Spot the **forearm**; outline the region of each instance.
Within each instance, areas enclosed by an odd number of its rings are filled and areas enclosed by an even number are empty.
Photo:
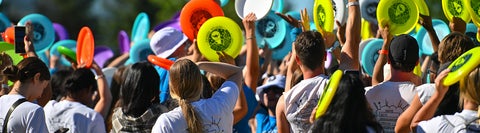
[[[94,110],[102,115],[105,120],[107,116],[110,108],[110,105],[112,101],[112,96],[110,90],[108,89],[108,85],[105,77],[104,76],[102,71],[98,68],[94,68],[96,72],[97,76],[97,82],[98,88],[99,100],[96,104]]]
[[[417,112],[422,106],[421,101],[420,103],[419,97],[420,96],[416,95],[413,100],[409,107],[398,117],[395,128],[395,132],[398,133],[410,133],[411,131],[410,126],[413,118]]]
[[[423,107],[419,110],[413,118],[411,125],[411,129],[415,129],[417,126],[419,122],[431,119],[434,115],[435,112],[443,98],[446,92],[440,92],[436,91]]]
[[[353,69],[358,70],[359,68],[359,61],[358,54],[359,44],[361,39],[360,35],[361,23],[359,5],[354,5],[356,6],[349,6],[348,11],[349,9],[349,16],[347,21],[346,32],[346,41],[343,47],[342,48],[340,58],[340,69],[344,70],[349,69]],[[349,2],[359,2],[356,0],[349,0]]]
[[[247,30],[246,35],[247,39],[246,40],[247,49],[246,60],[246,72],[244,76],[245,84],[251,89],[255,92],[260,73],[259,59],[258,48],[256,43],[255,34],[254,30],[252,28],[251,30]]]
[[[430,40],[432,44],[433,51],[436,52],[438,51],[438,46],[439,48],[440,41],[434,29],[432,29],[434,28],[430,29],[427,31],[430,38]]]
[[[234,124],[238,123],[241,120],[245,117],[248,111],[248,107],[245,95],[242,88],[241,90],[240,88],[240,93],[233,111],[234,119]]]
[[[226,80],[235,82],[237,84],[238,88],[241,88],[241,82],[243,78],[241,70],[241,68],[226,63],[216,62],[198,62],[197,64],[199,68],[208,72],[212,73],[221,77]]]
[[[379,54],[379,55],[376,62],[373,70],[372,81],[372,85],[376,85],[384,81],[383,69],[384,65],[387,63],[388,57],[387,58],[388,53],[386,54]],[[384,51],[388,51],[389,47],[390,39],[385,39],[381,50]]]

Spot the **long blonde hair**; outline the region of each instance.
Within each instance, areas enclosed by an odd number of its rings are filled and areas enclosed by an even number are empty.
[[[469,73],[464,79],[460,81],[460,102],[463,102],[464,99],[474,102],[477,104],[480,104],[480,83],[478,83],[480,80],[480,66],[479,66]],[[460,104],[461,105],[464,103]]]
[[[203,90],[202,87],[203,86],[202,77],[199,69],[196,64],[191,61],[187,59],[182,59],[177,61],[170,67],[169,74],[169,83],[170,93],[173,99],[178,100],[180,106],[183,114],[187,122],[188,131],[192,133],[203,132],[203,129],[201,119],[196,111],[191,104],[191,102],[197,101],[200,97]]]

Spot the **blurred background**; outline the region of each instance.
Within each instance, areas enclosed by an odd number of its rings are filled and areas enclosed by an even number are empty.
[[[147,13],[149,17],[151,29],[161,22],[168,20],[178,12],[180,12],[182,8],[189,0],[3,0],[0,6],[0,11],[8,17],[12,23],[16,24],[22,17],[32,13],[39,13],[45,15],[53,22],[61,24],[67,29],[70,39],[76,40],[78,33],[83,26],[87,26],[91,28],[94,34],[96,46],[105,45],[111,47],[114,51],[118,51],[118,46],[117,35],[120,30],[124,30],[131,35],[132,26],[136,16],[141,12]],[[290,11],[299,11],[303,8],[308,8],[311,13],[314,0],[285,0],[284,13]],[[425,0],[429,7],[432,18],[438,18],[446,21],[442,9],[440,0]],[[240,19],[235,13],[234,0],[231,0],[223,9],[225,16],[235,20],[241,26],[243,26]]]

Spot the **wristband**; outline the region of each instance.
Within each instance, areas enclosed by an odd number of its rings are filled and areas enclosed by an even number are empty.
[[[96,81],[97,80],[104,77],[103,73],[102,75],[99,75],[95,76]]]
[[[388,55],[388,50],[380,50],[379,49],[378,54],[381,54]]]
[[[348,5],[347,3],[346,8],[350,7],[351,6],[359,6],[359,2],[357,1],[353,2],[348,2]]]

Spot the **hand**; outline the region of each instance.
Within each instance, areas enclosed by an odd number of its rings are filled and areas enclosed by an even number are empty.
[[[254,37],[255,33],[255,22],[257,18],[256,17],[254,13],[249,13],[247,16],[246,15],[242,21],[243,24],[245,29],[246,35],[247,38],[252,37]]]
[[[389,26],[388,24],[386,25],[382,28],[383,27],[380,27],[379,32],[381,36],[384,40],[385,41],[391,41],[393,38],[393,36],[390,32]]]
[[[301,21],[298,20],[294,18],[290,15],[286,15],[281,13],[276,12],[276,15],[280,16],[280,17],[290,24],[292,26],[297,28],[301,28]]]
[[[437,77],[435,80],[435,87],[437,91],[438,92],[442,94],[446,93],[448,90],[448,86],[444,86],[443,83],[444,79],[448,74],[450,71],[450,69],[445,69],[447,70],[442,71]]]
[[[24,38],[25,48],[26,53],[31,52],[35,52],[35,50],[33,44],[33,26],[31,21],[27,21],[25,25],[26,29],[26,34]]]
[[[461,18],[455,17],[453,17],[451,22],[449,24],[450,29],[453,31],[462,32],[460,33],[465,33],[466,29],[466,25],[465,20],[464,22]]]
[[[198,47],[196,39],[194,39],[191,46],[188,49],[187,55],[190,55],[194,58],[190,60],[194,61],[192,62],[197,62],[201,60],[203,58],[202,55],[199,50]]]
[[[310,30],[310,22],[307,10],[305,7],[302,11],[301,9],[301,15],[302,29],[303,31],[307,31]]]
[[[265,45],[262,49],[259,50],[259,56],[264,58],[266,59],[270,59],[272,55],[272,50],[267,46],[269,45]]]
[[[420,18],[418,22],[420,24],[428,31],[431,31],[435,30],[433,28],[432,20],[431,16],[427,16],[420,14],[419,13],[420,17]]]
[[[234,57],[232,57],[223,51],[222,52],[218,52],[216,53],[220,56],[219,57],[220,62],[229,63],[227,64],[235,65],[235,60],[232,58]]]
[[[343,47],[343,43],[344,44],[346,40],[345,36],[346,30],[346,25],[340,25],[342,24],[338,21],[335,21],[337,26],[337,36],[338,40]]]
[[[326,48],[328,48],[332,47],[332,46],[336,40],[335,36],[336,35],[331,32],[324,32],[323,34],[325,45],[326,43]]]

